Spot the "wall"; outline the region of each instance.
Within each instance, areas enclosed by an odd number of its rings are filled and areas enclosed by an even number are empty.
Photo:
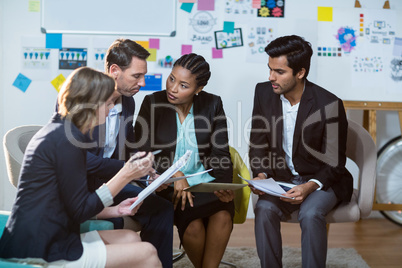
[[[69,72],[62,72],[58,71],[57,50],[52,50],[52,57],[51,68],[46,75],[49,79],[37,79],[33,81],[25,93],[12,86],[14,80],[21,71],[21,50],[23,46],[45,46],[45,37],[40,31],[40,12],[28,12],[28,0],[2,0],[0,5],[2,14],[0,21],[1,33],[0,77],[1,97],[0,107],[1,111],[0,132],[1,137],[11,128],[25,124],[46,124],[53,111],[57,93],[50,83],[51,79],[62,73],[66,76]],[[245,62],[246,51],[242,48],[224,49],[224,59],[212,59],[210,48],[206,49],[193,47],[193,52],[203,54],[211,64],[212,76],[205,90],[220,95],[223,100],[226,113],[228,117],[230,142],[245,159],[247,155],[249,130],[254,88],[256,83],[267,80],[269,74],[266,62],[260,63]],[[280,35],[297,34],[312,42],[314,49],[316,46],[318,29],[316,21],[316,6],[334,6],[336,1],[324,0],[286,0],[286,23],[280,22]],[[188,23],[189,14],[179,9],[178,3],[177,20],[177,36],[173,38],[169,37],[160,37],[160,49],[157,55],[170,55],[176,59],[180,56],[181,44],[187,43]],[[67,47],[88,47],[88,56],[94,48],[106,48],[115,39],[120,36],[63,35],[63,44]],[[395,113],[389,112],[379,112],[378,117],[378,145],[381,146],[389,139],[400,134],[398,119]],[[0,158],[0,209],[10,209],[15,197],[15,189],[8,181],[2,152]],[[308,78],[313,82],[320,81],[318,67],[319,60],[315,55],[312,60],[312,67]],[[383,0],[359,0],[363,6],[369,8],[382,8]],[[150,62],[147,69],[151,73],[163,73],[163,82],[170,70],[158,68],[156,63]],[[327,89],[343,98],[347,97],[344,90],[339,89],[343,85],[340,81],[340,86],[334,85],[327,85]],[[353,8],[352,0],[338,0],[335,5],[342,8]],[[144,96],[150,92],[140,92],[135,96],[137,113]],[[391,1],[391,8],[402,10],[402,1]],[[356,120],[361,121],[361,112],[352,112],[348,115]],[[123,36],[137,40],[148,40],[148,36]],[[336,75],[338,71],[331,66],[320,66],[321,70],[327,68]],[[88,61],[88,66],[94,66],[95,62],[89,56]],[[222,22],[223,18],[219,18],[218,24]],[[368,91],[366,95],[370,96],[372,92]],[[216,0],[221,5],[223,1]],[[252,212],[248,215],[252,218]]]

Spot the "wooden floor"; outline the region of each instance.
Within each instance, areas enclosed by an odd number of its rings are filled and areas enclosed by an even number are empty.
[[[399,226],[381,217],[364,219],[356,223],[339,223],[330,225],[329,236],[329,240],[328,244],[330,248],[355,248],[369,266],[373,268],[398,268],[402,267],[402,226]],[[243,224],[235,224],[229,243],[228,247],[256,247],[254,233],[254,219],[249,219]],[[298,224],[283,223],[282,227],[283,245],[294,247],[300,247],[300,229]],[[178,247],[178,239],[176,235],[175,240],[175,247]]]

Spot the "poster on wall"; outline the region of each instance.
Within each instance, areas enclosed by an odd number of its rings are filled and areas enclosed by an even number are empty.
[[[282,18],[284,17],[285,7],[285,0],[262,0],[261,3],[261,8],[257,9],[257,17],[273,17]]]
[[[241,28],[235,28],[233,33],[230,33],[222,31],[215,31],[215,43],[216,49],[223,49],[237,47],[243,46],[243,41],[242,32]]]
[[[245,46],[247,50],[247,56],[246,60],[249,62],[267,63],[268,57],[265,51],[265,47],[273,40],[277,37],[278,30],[277,29],[277,21],[273,20],[268,21],[254,20],[248,24],[246,36],[246,44]]]
[[[62,70],[73,70],[80,67],[87,66],[87,49],[85,48],[63,48],[59,50],[59,69]]]
[[[93,68],[103,72],[105,69],[105,57],[107,50],[107,48],[94,48],[92,55],[93,64]]]
[[[214,39],[214,32],[220,28],[220,30],[222,26],[217,24],[218,16],[216,11],[198,11],[193,9],[193,11],[190,15],[189,20],[189,33],[188,35],[189,39],[194,46],[202,48],[209,48],[215,46]]]
[[[225,13],[225,20],[231,20],[235,21],[239,23],[246,22],[256,16],[257,9],[252,7],[252,0],[241,0],[243,1],[235,0],[225,0],[224,15]]]
[[[31,79],[38,80],[46,80],[50,78],[51,60],[52,59],[51,55],[51,51],[50,49],[34,47],[22,47],[21,56],[21,64],[23,72],[27,74]]]

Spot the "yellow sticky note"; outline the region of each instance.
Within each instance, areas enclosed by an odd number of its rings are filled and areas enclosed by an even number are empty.
[[[147,62],[148,61],[156,62],[157,60],[157,49],[153,49],[147,48],[147,50],[150,54],[151,55],[147,58]]]
[[[56,78],[51,81],[52,86],[53,85],[57,92],[61,91],[60,90],[61,85],[63,84],[66,79],[65,78],[62,74],[59,74]]]
[[[331,7],[318,7],[318,21],[333,21],[333,8]]]
[[[147,49],[149,48],[149,41],[134,41],[139,44],[143,47]]]
[[[31,12],[39,12],[40,10],[40,1],[36,0],[30,0],[28,6],[28,11]]]

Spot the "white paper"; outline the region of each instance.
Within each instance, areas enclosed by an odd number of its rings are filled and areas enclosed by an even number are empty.
[[[239,174],[239,177],[255,188],[259,190],[274,196],[292,199],[295,199],[291,197],[284,196],[282,195],[286,193],[278,184],[274,179],[270,178],[263,180],[249,180],[242,178]]]
[[[181,168],[185,165],[189,158],[192,152],[193,151],[187,150],[185,154],[167,170],[156,179],[142,191],[138,194],[138,198],[130,207],[131,211],[133,209],[139,204],[147,197],[151,194],[159,187],[163,184]]]

